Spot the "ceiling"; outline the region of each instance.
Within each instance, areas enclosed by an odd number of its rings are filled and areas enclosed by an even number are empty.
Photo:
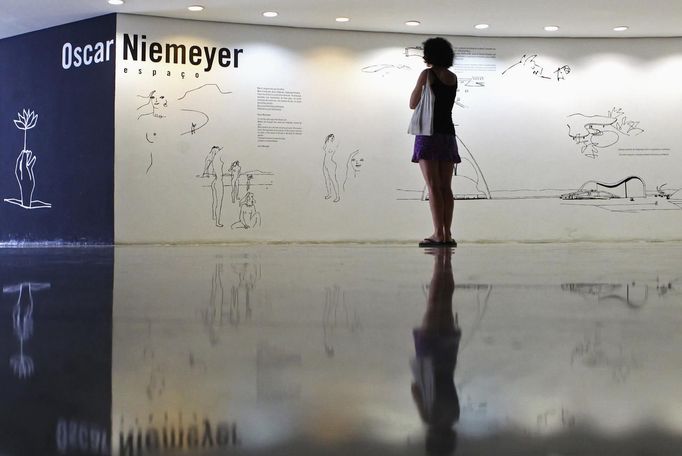
[[[432,35],[518,36],[599,37],[659,37],[682,36],[682,0],[228,0],[127,0],[122,6],[111,6],[104,0],[2,0],[2,11],[0,18],[0,38],[6,37],[113,12],[225,22],[349,30],[416,33]],[[192,13],[185,8],[193,3],[205,6],[204,12]],[[279,11],[279,17],[269,19],[262,16],[262,11]],[[543,30],[545,25],[558,25],[559,31],[550,33]],[[404,24],[406,20],[418,20],[422,25],[410,28]],[[476,30],[473,26],[480,23],[490,24],[490,28],[483,31]],[[352,21],[345,23],[334,22],[337,16],[349,16]],[[614,32],[612,27],[626,25],[630,27],[626,32]]]

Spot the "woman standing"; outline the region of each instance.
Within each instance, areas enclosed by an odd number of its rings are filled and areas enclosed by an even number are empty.
[[[447,40],[438,37],[429,39],[423,43],[424,53],[424,61],[428,68],[421,72],[410,98],[410,108],[415,109],[419,102],[425,84],[429,84],[434,94],[433,125],[433,134],[429,136],[416,135],[412,162],[419,164],[429,192],[429,202],[434,229],[432,234],[419,243],[420,247],[443,245],[456,246],[451,231],[454,201],[451,184],[455,164],[461,162],[458,151],[452,115],[457,89],[457,76],[448,69],[453,65],[454,53],[451,45]]]

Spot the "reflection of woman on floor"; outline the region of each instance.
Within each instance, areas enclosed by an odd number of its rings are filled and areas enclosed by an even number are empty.
[[[326,138],[323,147],[324,154],[323,167],[323,173],[325,181],[326,192],[325,199],[329,199],[334,196],[333,202],[337,202],[340,200],[339,193],[339,186],[336,174],[337,168],[337,164],[334,158],[334,156],[338,148],[334,134],[329,134]]]
[[[232,203],[236,203],[239,198],[239,179],[241,171],[241,167],[239,161],[234,161],[231,165],[228,171],[231,177],[231,195]]]
[[[213,146],[206,157],[204,170],[200,177],[213,177],[210,184],[212,200],[212,217],[217,227],[223,227],[221,221],[222,207],[224,196],[224,179],[226,162],[222,147],[217,146]]]
[[[247,229],[260,226],[261,222],[261,216],[255,207],[255,199],[253,193],[248,192],[240,202],[240,209],[239,220],[231,225],[231,228],[242,228]]]
[[[411,363],[414,379],[411,389],[413,398],[422,419],[427,426],[426,437],[427,454],[453,454],[456,446],[456,434],[452,427],[459,420],[460,406],[454,382],[454,373],[461,334],[457,319],[452,310],[452,299],[454,291],[454,281],[451,263],[451,248],[438,248],[428,252],[434,255],[434,268],[429,290],[426,309],[421,326],[413,330],[413,334],[416,356]]]

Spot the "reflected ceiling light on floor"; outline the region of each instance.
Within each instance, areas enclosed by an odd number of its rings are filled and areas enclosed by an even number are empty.
[[[405,22],[405,25],[413,27],[415,26],[419,26],[420,24],[420,22],[415,20],[410,20]]]
[[[190,11],[196,12],[205,10],[204,9],[204,7],[200,5],[193,5],[186,8]]]
[[[112,5],[120,5],[124,4],[124,1],[122,0],[108,0],[108,3]]]
[[[273,18],[278,16],[278,13],[273,11],[265,11],[267,12],[263,12],[262,14],[264,17]]]
[[[622,32],[627,30],[630,28],[627,26],[618,26],[613,28],[613,30],[617,32]]]
[[[552,25],[550,26],[546,26],[545,25],[544,30],[550,32],[554,32],[559,30],[559,27],[557,26]]]
[[[478,24],[474,26],[476,29],[481,30],[487,29],[489,28],[489,24]]]
[[[350,20],[350,18],[346,17],[338,17],[334,20],[337,22],[349,22]]]

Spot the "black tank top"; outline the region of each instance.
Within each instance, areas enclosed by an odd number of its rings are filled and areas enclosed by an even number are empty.
[[[452,111],[455,100],[457,88],[457,82],[453,85],[446,85],[440,81],[433,71],[430,71],[430,78],[431,86],[434,96],[433,133],[455,134],[455,130],[452,118]]]

